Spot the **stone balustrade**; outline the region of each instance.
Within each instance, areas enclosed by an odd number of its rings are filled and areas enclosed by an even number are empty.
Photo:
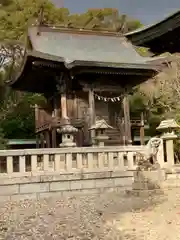
[[[138,152],[145,153],[147,150],[146,146],[119,146],[114,147],[91,147],[77,148],[79,147],[71,148],[44,149],[6,150],[0,150],[0,177],[11,177],[30,176],[51,174],[57,174],[85,172],[90,172],[115,171],[136,170],[137,154]]]

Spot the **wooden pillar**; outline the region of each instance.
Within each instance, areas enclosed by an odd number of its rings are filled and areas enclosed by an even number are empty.
[[[91,89],[90,88],[88,92],[89,102],[89,119],[90,117],[89,126],[90,124],[89,128],[90,127],[94,124],[95,124],[95,118],[96,120],[95,111],[95,106],[94,91]],[[93,130],[90,131],[91,143],[93,143],[93,140],[95,136],[95,131]]]
[[[128,95],[127,95],[125,96],[124,97],[123,102],[124,118],[125,134],[125,143],[128,145],[132,144],[131,132],[131,128],[130,115],[129,102]]]
[[[145,145],[145,141],[144,136],[145,138],[144,125],[144,116],[142,112],[141,114],[141,120],[140,133],[140,141],[141,145]]]
[[[79,117],[78,114],[78,100],[76,95],[74,93],[73,107],[73,114],[74,118],[78,118]]]
[[[38,106],[36,103],[34,108],[35,114],[35,128],[36,128],[39,120],[39,116],[37,115],[39,115]]]
[[[120,124],[120,143],[123,145],[125,145],[125,129],[124,118],[122,118]]]
[[[48,129],[45,133],[46,147],[49,148],[51,147],[50,140],[50,135]]]
[[[61,93],[61,115],[62,119],[68,119],[67,112],[67,101],[66,92],[65,91]]]
[[[46,147],[44,145],[44,133],[40,133],[40,142],[41,148],[42,148]]]
[[[131,134],[132,144],[134,144],[135,136],[135,129],[131,129]]]
[[[37,148],[41,147],[39,145],[39,139],[40,141],[39,136],[39,134],[37,132],[36,137],[36,148]]]
[[[52,148],[56,148],[57,146],[56,133],[56,128],[54,128],[51,130],[52,142]]]
[[[56,96],[58,95],[54,96],[53,103],[54,101],[54,114],[57,119],[59,116],[59,111],[58,100],[58,96]]]

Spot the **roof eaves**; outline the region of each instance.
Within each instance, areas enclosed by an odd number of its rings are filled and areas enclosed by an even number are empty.
[[[168,17],[161,21],[155,24],[144,27],[128,33],[124,35],[133,43],[133,44],[141,46],[146,46],[146,42],[147,42],[155,38],[155,37],[159,37],[166,33],[167,31],[171,31],[174,29],[178,28],[180,25],[180,11],[177,11],[177,12]]]
[[[180,10],[178,10],[162,20],[157,22],[157,23],[145,26],[137,29],[133,31],[131,31],[125,34],[126,37],[130,37],[129,36],[144,32],[145,31],[152,29],[157,26],[161,24],[163,24],[170,20],[175,18],[175,17],[179,18],[180,16]]]
[[[147,61],[147,63],[151,63],[159,65],[160,64],[167,64],[174,61],[178,59],[178,57],[173,55],[168,55],[170,56],[165,56],[153,57]]]
[[[157,72],[161,71],[163,64],[167,63],[167,58],[169,63],[169,58],[165,57],[151,58],[153,59],[148,58],[148,60],[143,63],[118,63],[102,62],[86,61],[82,61],[76,60],[72,62],[70,62],[66,61],[66,59],[48,54],[35,51],[26,51],[26,54],[25,54],[23,63],[16,77],[8,82],[9,85],[13,85],[21,76],[26,66],[28,61],[44,60],[51,61],[59,63],[63,63],[66,68],[70,70],[76,67],[87,67],[104,68],[108,68],[105,70],[113,72],[112,68],[115,71],[122,69],[147,70],[151,70]]]
[[[105,68],[103,67],[118,69],[126,69],[124,68],[131,69],[140,69],[155,70],[155,72],[158,68],[157,64],[151,64],[144,62],[146,63],[119,63],[101,62],[83,61],[74,61],[73,63],[66,65],[69,69],[73,68],[74,67],[81,66],[100,67]]]
[[[154,58],[150,61],[152,59],[148,58],[148,61],[144,61],[143,63],[120,63],[104,62],[88,61],[84,61],[78,60],[70,61],[61,57],[59,57],[52,55],[35,51],[32,51],[28,53],[28,56],[38,58],[44,60],[52,61],[56,62],[63,63],[66,68],[70,70],[71,69],[75,67],[81,66],[84,67],[100,67],[105,68],[103,67],[118,69],[125,69],[123,68],[132,69],[142,69],[158,71],[160,66],[163,62],[163,57],[161,57],[161,62],[153,62]]]

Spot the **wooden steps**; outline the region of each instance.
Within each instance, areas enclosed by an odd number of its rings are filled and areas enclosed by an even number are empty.
[[[106,131],[107,135],[109,138],[109,139],[105,141],[105,145],[107,146],[118,145],[122,145],[121,137],[120,137],[121,135],[120,130],[119,130],[115,128],[111,129],[107,129]]]

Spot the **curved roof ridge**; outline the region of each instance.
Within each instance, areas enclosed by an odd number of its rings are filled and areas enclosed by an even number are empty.
[[[147,30],[148,30],[154,27],[167,21],[172,18],[173,18],[177,15],[180,15],[180,10],[178,10],[176,11],[171,14],[167,16],[163,19],[159,21],[158,21],[155,23],[147,25],[144,26],[135,30],[129,32],[125,34],[126,37],[127,35],[127,37],[134,34]]]

